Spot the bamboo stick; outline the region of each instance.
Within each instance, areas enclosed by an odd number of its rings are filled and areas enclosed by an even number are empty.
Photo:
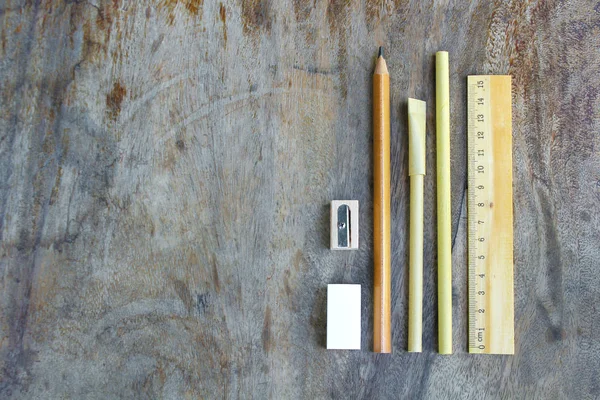
[[[436,53],[436,134],[437,188],[438,262],[438,330],[439,354],[452,354],[452,295],[451,218],[450,128],[449,71],[448,52],[440,51]]]

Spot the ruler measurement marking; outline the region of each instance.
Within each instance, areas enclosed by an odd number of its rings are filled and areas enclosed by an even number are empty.
[[[512,170],[508,179],[500,177],[495,165],[496,158],[501,162],[499,166],[511,163],[511,156],[504,153],[511,151],[510,122],[510,77],[478,76],[468,76],[468,193],[467,200],[468,232],[469,352],[474,353],[494,353],[511,354],[513,350],[513,342],[514,330],[512,318],[513,312],[512,273]],[[509,304],[502,296],[510,296]]]
[[[470,206],[472,216],[470,238],[470,252],[469,256],[471,280],[470,284],[471,290],[471,328],[470,352],[480,352],[485,350],[485,320],[484,316],[486,309],[485,296],[488,278],[478,265],[479,257],[485,257],[485,245],[480,244],[485,241],[485,228],[479,225],[485,225],[485,220],[480,218],[477,207],[486,207],[486,201],[477,198],[477,190],[485,190],[489,185],[489,170],[485,169],[489,164],[485,158],[486,153],[490,154],[489,149],[490,120],[491,116],[490,109],[489,92],[484,89],[489,86],[489,77],[480,77],[472,82],[470,86],[470,97],[472,106],[470,120],[473,122],[469,137],[469,145],[471,149],[471,165],[478,164],[470,170],[471,175]],[[478,157],[483,157],[482,162],[478,162]]]

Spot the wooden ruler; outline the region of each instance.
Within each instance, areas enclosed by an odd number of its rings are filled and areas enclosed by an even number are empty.
[[[511,76],[468,76],[468,235],[469,353],[504,354],[514,354],[514,304],[513,281],[513,219],[512,196],[512,122],[511,99]]]

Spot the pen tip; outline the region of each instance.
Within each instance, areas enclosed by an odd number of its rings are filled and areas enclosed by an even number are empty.
[[[379,53],[378,57],[383,57],[383,48],[381,45],[379,48]]]

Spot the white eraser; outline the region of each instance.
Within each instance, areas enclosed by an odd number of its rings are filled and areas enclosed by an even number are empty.
[[[330,248],[333,250],[355,250],[359,248],[359,204],[358,200],[335,200],[331,202],[330,235]]]
[[[359,350],[361,345],[361,285],[355,284],[329,284],[327,294],[327,349],[354,349]]]

